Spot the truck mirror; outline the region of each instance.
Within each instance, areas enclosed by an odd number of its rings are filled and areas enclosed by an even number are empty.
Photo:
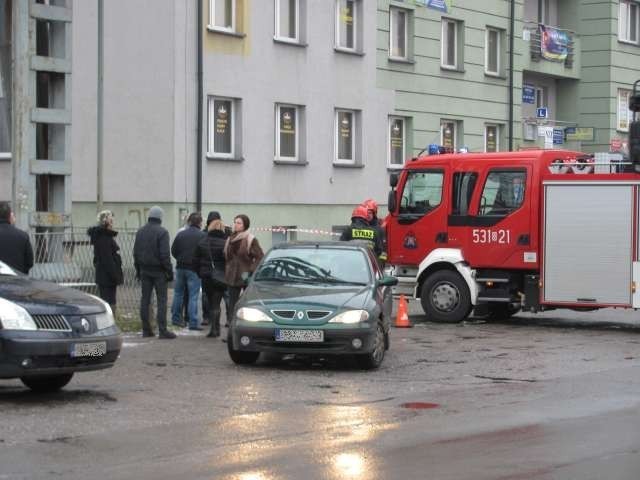
[[[640,112],[640,92],[634,92],[634,94],[630,96],[629,101],[629,110],[630,110],[634,112]]]
[[[629,132],[629,156],[632,163],[636,172],[640,172],[640,120],[637,120],[630,123]]]
[[[396,209],[396,191],[392,189],[389,193],[388,196],[388,211],[391,213],[395,211]]]
[[[390,182],[389,180],[390,186],[391,188],[395,188],[397,186],[398,182],[398,176],[396,173],[392,173],[390,176]]]

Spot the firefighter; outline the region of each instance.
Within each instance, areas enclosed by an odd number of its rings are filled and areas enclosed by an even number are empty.
[[[378,237],[379,237],[382,247],[382,253],[378,255],[381,261],[386,261],[386,239],[385,230],[382,223],[378,217],[378,205],[376,201],[372,199],[367,199],[361,204],[367,209],[368,213],[368,221],[371,227],[375,229]]]
[[[351,217],[352,223],[341,235],[340,240],[344,241],[353,240],[365,240],[369,242],[377,257],[382,261],[386,258],[383,247],[382,240],[378,234],[378,231],[369,224],[369,214],[367,208],[362,205],[358,205],[353,211]]]

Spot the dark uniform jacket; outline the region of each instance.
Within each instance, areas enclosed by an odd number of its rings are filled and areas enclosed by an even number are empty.
[[[355,218],[349,228],[343,231],[340,240],[346,241],[351,240],[364,240],[369,242],[377,257],[381,255],[384,251],[382,240],[377,229],[364,220],[359,218]]]
[[[137,233],[134,245],[134,265],[139,276],[142,273],[152,276],[159,276],[164,275],[170,282],[173,278],[173,271],[170,258],[169,239],[169,233],[161,224],[159,220],[151,218],[146,225],[140,228]]]
[[[34,263],[33,251],[28,234],[12,225],[5,220],[0,220],[0,260],[12,268],[26,274],[28,274]]]
[[[191,225],[177,234],[171,246],[171,253],[176,260],[178,269],[184,269],[196,271],[198,266],[193,262],[193,255],[198,244],[206,235],[197,227]]]
[[[224,253],[224,248],[227,236],[224,231],[212,230],[203,238],[199,241],[195,250],[193,258],[193,264],[200,278],[205,279],[211,277],[212,270],[211,261],[213,260],[216,269],[225,272],[226,263]]]
[[[95,269],[95,280],[97,285],[106,286],[114,286],[123,284],[124,280],[123,278],[122,261],[120,254],[118,253],[120,249],[115,240],[118,232],[99,226],[95,226],[88,229],[87,233],[90,237],[94,252],[93,262]]]

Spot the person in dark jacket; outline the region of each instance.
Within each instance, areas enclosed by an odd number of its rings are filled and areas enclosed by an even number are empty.
[[[180,318],[183,307],[185,284],[188,292],[188,304],[189,330],[203,330],[198,324],[198,297],[202,283],[197,273],[197,267],[193,261],[193,256],[199,241],[203,239],[206,235],[201,231],[202,217],[199,213],[191,213],[188,219],[188,227],[177,234],[170,250],[177,262],[176,271],[176,281],[174,287],[174,294],[171,312],[173,324],[181,326],[182,322]]]
[[[161,226],[163,214],[163,210],[157,206],[153,206],[150,210],[148,216],[148,223],[139,229],[136,235],[133,254],[136,273],[141,282],[142,296],[141,295],[140,314],[144,337],[150,337],[154,335],[149,319],[149,311],[152,293],[155,288],[157,302],[157,322],[160,338],[171,339],[177,336],[167,329],[167,283],[173,280],[173,270],[170,259],[169,234],[167,230]]]
[[[28,274],[34,263],[33,251],[28,234],[15,227],[15,216],[12,210],[9,202],[0,202],[0,260],[12,268],[26,274]]]
[[[211,315],[209,308],[208,299],[205,293],[202,297],[202,325],[206,325],[209,323],[209,319]],[[213,220],[222,220],[219,211],[210,211],[207,217],[206,224],[204,229],[205,237],[208,232],[209,226]],[[228,292],[228,288],[224,292],[223,297],[225,305],[228,310],[228,301],[229,297]],[[225,238],[231,235],[232,232],[230,227],[225,225],[224,230]]]
[[[378,234],[377,230],[370,225],[369,213],[366,207],[362,205],[359,205],[353,210],[351,218],[352,222],[350,226],[341,235],[340,240],[344,241],[355,240],[367,240],[379,259],[384,253],[382,240]]]
[[[207,299],[210,329],[207,337],[220,337],[220,329],[221,301],[226,290],[226,284],[219,280],[224,277],[225,265],[224,249],[227,236],[225,233],[225,227],[220,219],[214,219],[209,223],[207,236],[199,241],[194,254],[194,264],[202,281],[204,293]],[[214,274],[214,269],[218,271],[218,275]]]
[[[114,217],[112,211],[106,210],[98,214],[98,225],[91,227],[87,230],[94,252],[93,262],[95,269],[95,281],[98,287],[100,297],[109,304],[114,312],[116,307],[116,294],[117,286],[124,284],[124,277],[122,267],[122,260],[119,253],[120,249],[115,239],[118,233],[113,228]]]

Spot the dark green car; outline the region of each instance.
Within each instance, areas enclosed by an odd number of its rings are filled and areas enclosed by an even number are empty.
[[[229,330],[228,349],[231,359],[238,364],[254,363],[261,352],[310,355],[353,355],[361,368],[374,369],[381,364],[389,344],[392,303],[391,288],[398,280],[384,276],[372,250],[363,242],[325,242],[317,243],[297,242],[282,244],[273,248],[266,254],[237,304],[236,311]]]

